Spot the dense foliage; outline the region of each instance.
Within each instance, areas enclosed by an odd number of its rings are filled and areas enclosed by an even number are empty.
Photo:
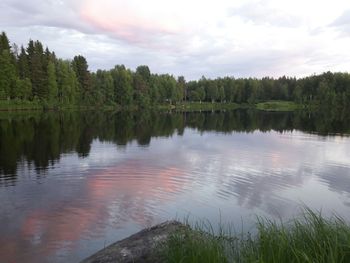
[[[110,70],[99,70],[94,73],[90,72],[85,58],[80,55],[74,57],[72,61],[60,59],[39,41],[30,40],[26,48],[18,48],[14,43],[12,47],[4,31],[0,36],[0,100],[21,100],[38,101],[44,104],[55,105],[113,105],[146,107],[150,105],[186,101],[229,102],[254,104],[261,101],[276,100],[293,101],[303,104],[330,105],[340,108],[350,108],[350,73],[333,73],[329,72],[298,79],[283,76],[277,79],[267,77],[262,79],[225,77],[224,78],[210,79],[203,77],[199,80],[186,82],[182,75],[176,79],[173,75],[165,74],[152,74],[147,66],[138,66],[135,72],[119,64]]]

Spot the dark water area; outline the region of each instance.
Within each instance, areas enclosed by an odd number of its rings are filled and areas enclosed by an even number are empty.
[[[214,225],[218,222],[232,222],[240,228],[252,229],[256,215],[277,219],[288,219],[300,213],[300,206],[305,205],[329,215],[334,212],[350,220],[350,136],[350,117],[334,115],[330,112],[318,113],[297,112],[291,113],[275,113],[247,110],[180,113],[158,112],[124,112],[112,113],[94,112],[28,113],[12,114],[0,113],[0,263],[25,262],[78,262],[98,250],[145,227],[170,219],[188,217],[192,220],[209,219]]]

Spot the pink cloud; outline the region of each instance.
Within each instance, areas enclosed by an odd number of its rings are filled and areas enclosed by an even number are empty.
[[[102,6],[103,5],[97,5],[95,1],[90,0],[83,3],[83,4],[80,8],[79,15],[84,21],[95,28],[112,34],[112,36],[130,43],[137,44],[145,44],[149,46],[149,42],[161,37],[171,35],[178,33],[178,28],[175,24],[164,21],[158,21],[150,15],[143,15],[132,9],[120,4]]]

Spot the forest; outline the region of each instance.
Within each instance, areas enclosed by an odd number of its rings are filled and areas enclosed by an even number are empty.
[[[209,102],[247,104],[253,105],[259,102],[274,100],[287,101],[293,101],[299,104],[338,108],[343,110],[350,108],[350,74],[326,72],[322,74],[300,78],[283,76],[278,78],[265,77],[260,79],[256,78],[236,78],[232,76],[213,79],[203,77],[198,80],[186,81],[183,76],[176,77],[170,74],[153,74],[147,65],[138,66],[135,71],[127,68],[123,65],[116,65],[113,69],[90,72],[86,58],[80,55],[75,56],[72,60],[65,60],[59,58],[39,41],[29,40],[26,47],[11,44],[5,32],[0,34],[0,102],[12,102],[16,103],[27,102],[50,106],[103,106],[107,105],[125,107],[134,106],[141,108],[163,104],[175,104],[181,102]]]

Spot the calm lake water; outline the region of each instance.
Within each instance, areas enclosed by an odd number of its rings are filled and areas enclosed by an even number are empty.
[[[289,113],[272,113],[238,110],[238,111],[190,113],[154,113],[150,112],[134,113],[100,113],[96,112],[64,113],[19,113],[15,115],[0,114],[0,263],[27,262],[78,262],[100,249],[145,227],[170,219],[190,217],[190,220],[209,219],[214,225],[218,222],[233,222],[239,228],[252,229],[256,215],[287,219],[298,214],[302,205],[306,205],[313,209],[322,210],[325,215],[335,212],[350,220],[350,128],[350,119],[329,114]]]

